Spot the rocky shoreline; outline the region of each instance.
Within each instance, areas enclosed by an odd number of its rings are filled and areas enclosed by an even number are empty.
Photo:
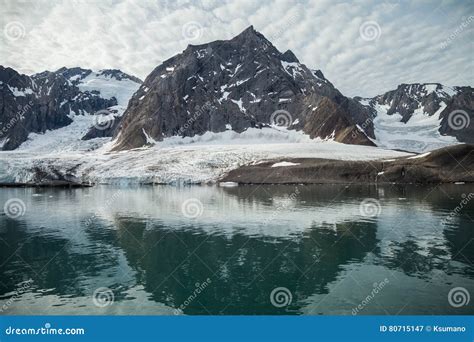
[[[474,145],[466,144],[461,144],[440,149],[416,156],[392,159],[365,161],[348,161],[310,158],[288,159],[283,159],[264,162],[254,165],[244,166],[231,171],[221,180],[222,182],[242,184],[345,184],[350,183],[363,184],[386,183],[411,184],[431,184],[464,182],[469,183],[474,182]]]

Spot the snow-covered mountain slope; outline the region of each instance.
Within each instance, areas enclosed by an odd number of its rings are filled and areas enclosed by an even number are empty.
[[[126,74],[118,70],[103,70],[96,72],[90,70],[86,70],[78,74],[69,77],[69,80],[83,92],[91,92],[98,91],[101,97],[107,99],[115,98],[119,106],[126,108],[131,97],[137,90],[142,82],[135,77]]]
[[[397,89],[372,98],[356,98],[359,102],[372,110],[372,119],[370,120],[374,127],[375,141],[378,146],[393,149],[399,149],[416,152],[423,152],[462,142],[474,143],[474,92],[472,87],[449,87],[434,83],[432,84],[402,84]]]
[[[441,123],[440,113],[446,108],[446,104],[442,101],[439,108],[432,116],[428,115],[423,111],[423,107],[417,108],[413,113],[409,120],[405,123],[401,114],[397,113],[390,115],[388,114],[389,106],[376,104],[375,107],[377,114],[373,121],[377,145],[389,149],[397,149],[416,152],[425,152],[443,147],[460,143],[455,137],[443,135],[439,131]]]
[[[41,140],[34,140],[29,147],[13,152],[0,152],[0,183],[34,183],[38,181],[38,175],[58,174],[74,178],[83,182],[125,184],[154,183],[192,183],[215,182],[231,170],[243,165],[281,158],[322,158],[352,160],[368,160],[399,157],[409,154],[367,146],[350,145],[318,139],[311,139],[301,132],[284,129],[275,126],[261,129],[251,128],[240,134],[230,130],[219,133],[209,132],[201,136],[189,137],[171,137],[158,142],[154,146],[112,153],[108,152],[112,144],[109,138],[92,140],[98,144],[102,144],[101,148],[85,151],[84,146],[70,145],[65,148],[65,138],[59,144],[64,151],[52,150],[49,154]],[[50,136],[54,138],[68,135],[65,130],[63,134]]]
[[[141,81],[118,70],[104,70],[97,72],[79,68],[62,68],[54,72],[47,71],[29,76],[20,74],[10,68],[4,68],[0,66],[0,107],[4,109],[0,114],[0,149],[7,150],[13,150],[29,139],[36,139],[47,132],[66,127],[79,118],[81,129],[68,129],[70,139],[80,140],[88,131],[84,131],[83,126],[98,127],[101,134],[89,134],[90,137],[112,135],[105,130],[112,125],[103,121],[107,119],[116,121],[124,112],[130,98],[140,85]]]

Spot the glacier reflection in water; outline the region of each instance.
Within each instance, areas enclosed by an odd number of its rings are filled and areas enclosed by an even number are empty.
[[[207,186],[173,187],[168,186],[125,188],[103,186],[85,189],[0,189],[0,206],[14,197],[24,202],[26,210],[23,216],[13,218],[2,212],[0,219],[0,314],[310,314],[474,314],[472,303],[455,309],[448,303],[448,293],[454,287],[463,287],[474,296],[474,201],[468,203],[455,215],[450,215],[466,195],[474,192],[474,187],[469,185],[446,185],[438,187],[360,186],[249,186],[230,188]],[[99,307],[92,299],[97,288],[110,289],[114,301]],[[270,295],[277,288],[287,288],[286,306],[276,305]],[[375,199],[374,215],[370,216],[360,204],[366,199]]]

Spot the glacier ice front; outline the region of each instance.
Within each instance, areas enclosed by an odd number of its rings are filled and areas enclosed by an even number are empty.
[[[152,146],[121,152],[109,152],[114,143],[109,138],[95,139],[88,141],[67,141],[66,127],[55,134],[38,136],[18,151],[12,152],[0,152],[0,182],[17,183],[34,183],[40,174],[44,177],[63,177],[76,180],[84,183],[129,185],[134,184],[165,184],[216,183],[230,171],[244,165],[253,164],[268,160],[281,160],[293,158],[319,158],[349,160],[367,160],[407,156],[411,154],[367,146],[347,145],[331,141],[313,140],[303,133],[282,128],[268,127],[261,129],[252,128],[240,134],[233,131],[218,133],[209,132],[201,136],[183,138],[177,137],[168,138]],[[49,150],[55,144],[61,148],[54,150]],[[290,162],[276,165],[289,166]]]

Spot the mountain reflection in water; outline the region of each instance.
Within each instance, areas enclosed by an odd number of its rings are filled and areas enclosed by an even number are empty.
[[[469,203],[456,215],[449,216],[467,194],[474,192],[474,187],[469,185],[445,185],[440,187],[356,186],[252,186],[221,188],[208,186],[115,188],[103,186],[87,189],[0,189],[0,205],[14,197],[25,202],[26,214],[15,219],[0,215],[0,306],[7,305],[1,314],[242,314],[352,314],[355,308],[366,299],[358,314],[474,314],[472,303],[456,309],[448,303],[448,292],[454,287],[463,287],[474,295],[474,203]],[[92,298],[95,290],[104,287],[113,292],[113,304],[102,307],[95,306]],[[270,296],[273,290],[282,287],[290,292],[289,304],[282,307],[273,305]],[[376,199],[380,205],[375,216],[363,215],[360,204],[366,198]],[[368,302],[367,297],[378,284],[386,281],[385,286]]]

